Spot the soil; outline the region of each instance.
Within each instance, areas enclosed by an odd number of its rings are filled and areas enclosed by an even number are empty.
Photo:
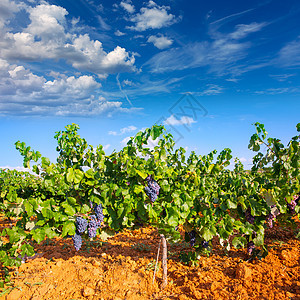
[[[264,258],[250,261],[245,249],[232,249],[226,252],[214,242],[214,248],[210,256],[201,256],[198,265],[184,264],[180,259],[180,252],[192,251],[188,243],[168,244],[168,286],[161,290],[162,278],[161,262],[153,283],[153,277],[158,247],[160,238],[157,230],[151,227],[126,230],[109,238],[104,242],[98,237],[92,242],[85,243],[77,253],[73,247],[71,238],[46,240],[39,244],[34,244],[36,255],[31,258],[26,258],[20,267],[12,270],[12,278],[13,286],[1,290],[7,292],[0,300],[24,300],[63,299],[74,300],[85,299],[102,300],[177,299],[181,300],[194,299],[222,299],[226,300],[263,299],[287,299],[300,300],[300,242],[296,239],[292,230],[280,228],[277,224],[273,229],[268,229],[266,233],[266,243],[269,248],[269,254]],[[8,221],[1,219],[0,227],[11,226]]]

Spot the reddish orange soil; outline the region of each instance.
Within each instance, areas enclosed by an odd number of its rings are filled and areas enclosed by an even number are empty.
[[[46,240],[39,245],[34,245],[38,255],[33,259],[29,259],[18,268],[14,269],[12,280],[15,286],[10,292],[0,298],[0,300],[21,300],[66,299],[70,300],[89,299],[121,300],[150,299],[222,299],[226,300],[263,299],[300,299],[300,241],[294,238],[291,230],[285,230],[276,226],[271,230],[267,230],[266,241],[270,250],[268,255],[265,259],[247,262],[246,250],[230,250],[227,254],[216,244],[210,257],[203,256],[200,260],[198,266],[189,266],[180,262],[179,255],[180,251],[190,251],[189,245],[185,243],[174,245],[168,244],[168,287],[161,291],[162,272],[161,263],[156,276],[154,284],[152,283],[159,239],[159,233],[151,227],[132,230],[127,230],[112,237],[102,244],[98,237],[94,243],[84,244],[80,251],[75,252],[71,239],[60,239]]]

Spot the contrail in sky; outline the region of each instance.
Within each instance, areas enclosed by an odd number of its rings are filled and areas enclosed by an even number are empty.
[[[117,83],[119,88],[121,92],[124,96],[130,105],[133,106],[127,95],[123,90],[120,83],[119,78],[119,72],[116,77]]]

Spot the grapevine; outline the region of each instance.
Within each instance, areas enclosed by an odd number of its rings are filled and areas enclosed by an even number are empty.
[[[265,231],[277,222],[286,226],[293,226],[293,217],[299,216],[300,210],[299,204],[300,182],[299,168],[300,158],[299,134],[293,137],[285,147],[277,138],[268,138],[263,124],[255,123],[256,133],[251,136],[248,148],[258,153],[253,157],[253,167],[249,170],[245,170],[241,162],[236,158],[233,170],[227,168],[233,160],[232,152],[228,147],[218,153],[215,149],[206,155],[198,155],[193,151],[186,157],[184,148],[175,149],[175,143],[171,134],[167,133],[163,126],[156,125],[138,133],[128,141],[127,145],[118,152],[107,155],[101,145],[94,147],[78,134],[79,126],[75,124],[67,125],[64,130],[56,133],[58,157],[56,162],[52,162],[22,142],[16,142],[16,147],[24,159],[24,167],[30,167],[36,175],[5,170],[0,170],[0,211],[8,218],[16,218],[17,224],[12,228],[6,228],[1,231],[0,256],[1,263],[8,266],[21,263],[18,256],[33,255],[33,248],[29,242],[34,241],[39,243],[46,238],[63,237],[72,237],[76,251],[80,249],[85,238],[96,238],[97,234],[108,230],[115,232],[141,224],[153,225],[172,242],[178,242],[181,237],[179,228],[184,228],[193,251],[211,251],[213,238],[218,239],[222,247],[245,247],[250,255],[254,255],[257,247],[267,252],[264,242]],[[147,146],[150,139],[157,141],[157,146],[153,148]],[[260,152],[262,147],[266,147],[266,153]],[[297,132],[300,133],[300,122],[297,126]]]

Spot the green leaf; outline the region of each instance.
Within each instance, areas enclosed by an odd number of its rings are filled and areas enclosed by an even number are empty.
[[[237,207],[237,203],[234,202],[229,199],[227,199],[227,207],[230,209],[236,209]]]
[[[28,256],[33,256],[35,254],[34,249],[31,245],[27,244],[23,244],[20,249],[21,249],[21,255],[23,256],[27,255]]]
[[[80,171],[82,170],[76,169],[74,172],[74,183],[77,184],[82,180],[84,176],[84,172]]]
[[[72,206],[75,206],[77,204],[77,200],[73,197],[67,197],[67,198],[68,203]]]
[[[74,223],[75,222],[69,221],[68,221],[64,223],[62,233],[62,237],[66,236],[67,235],[74,235],[75,233],[76,227]]]
[[[237,236],[233,238],[232,243],[233,247],[238,248],[242,247],[243,248],[245,247],[247,243],[247,239],[245,237]]]
[[[70,183],[72,183],[74,179],[74,170],[72,168],[68,168],[66,176],[67,181]]]
[[[201,233],[202,233],[202,237],[207,241],[210,241],[216,234],[216,228],[213,226],[209,226],[211,227],[204,227]]]
[[[144,186],[142,185],[135,185],[134,188],[134,193],[137,194],[141,193],[144,189]]]
[[[38,228],[36,229],[31,231],[32,236],[34,240],[38,243],[39,243],[45,239],[45,232],[44,228]]]
[[[63,206],[66,214],[70,216],[72,216],[76,213],[76,209],[72,206],[68,204],[65,203]]]
[[[141,177],[144,179],[147,179],[145,178],[149,175],[143,171],[136,169],[136,173]]]
[[[45,234],[51,239],[57,236],[57,233],[56,233],[54,228],[48,227],[46,227],[45,230]]]

